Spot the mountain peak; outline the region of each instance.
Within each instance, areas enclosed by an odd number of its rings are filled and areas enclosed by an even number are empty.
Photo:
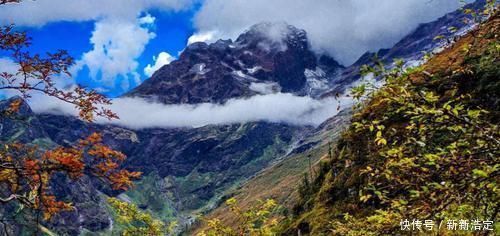
[[[288,47],[302,49],[308,49],[308,40],[306,31],[302,29],[299,29],[294,26],[290,25],[285,22],[262,22],[252,26],[246,31],[237,38],[236,43],[244,45],[261,44],[260,46],[266,46],[271,49],[278,49],[284,51]],[[268,45],[261,45],[266,44]]]
[[[201,42],[189,45],[183,52],[177,60],[155,72],[153,76],[131,92],[126,96],[136,96],[156,99],[165,103],[222,103],[232,98],[239,98],[275,92],[285,92],[300,95],[309,95],[316,94],[318,89],[324,89],[325,86],[308,86],[312,84],[328,84],[330,75],[336,72],[342,66],[333,59],[327,60],[321,60],[310,48],[306,32],[302,30],[283,22],[264,22],[252,26],[235,40],[219,40],[211,44]],[[273,88],[263,90],[258,88]]]

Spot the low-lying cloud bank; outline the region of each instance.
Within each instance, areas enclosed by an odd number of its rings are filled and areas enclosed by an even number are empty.
[[[331,98],[317,100],[310,97],[302,97],[284,93],[259,95],[243,99],[232,99],[223,104],[215,104],[207,103],[191,105],[185,104],[168,105],[159,103],[152,103],[140,98],[119,98],[114,100],[110,108],[119,115],[120,119],[111,121],[98,118],[97,123],[106,124],[113,124],[134,129],[152,128],[197,127],[201,126],[264,121],[297,125],[318,125],[339,112],[339,110],[351,105],[351,100],[347,97],[337,99]],[[77,115],[76,109],[69,104],[64,104],[56,100],[36,99],[30,99],[30,103],[35,112],[70,115]]]
[[[97,122],[103,124],[113,124],[134,129],[152,128],[197,127],[208,125],[214,125],[263,121],[301,125],[311,125],[315,126],[338,113],[340,109],[351,106],[351,100],[347,95],[337,99],[329,98],[319,100],[308,97],[303,97],[285,93],[276,93],[272,94],[259,95],[248,98],[232,99],[223,104],[213,104],[209,103],[197,104],[174,104],[168,105],[149,101],[139,98],[118,98],[113,100],[113,104],[107,107],[119,115],[120,119],[111,121],[99,118]],[[28,101],[34,111],[38,113],[46,113],[76,116],[78,113],[73,105],[61,101],[38,93],[32,93],[32,97]],[[5,71],[13,73],[17,71],[18,66],[10,60],[5,58],[0,58],[0,67]],[[1,91],[0,99],[21,94],[14,91]],[[253,88],[263,90],[270,90],[267,88]],[[70,88],[67,83],[65,87]]]

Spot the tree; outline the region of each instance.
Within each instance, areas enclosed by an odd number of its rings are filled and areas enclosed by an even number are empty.
[[[275,201],[271,199],[265,201],[261,201],[256,205],[245,211],[240,208],[237,204],[237,200],[235,198],[231,198],[226,201],[226,203],[238,221],[234,227],[223,224],[222,220],[216,218],[207,220],[207,228],[198,234],[198,236],[216,236],[220,235],[235,236],[268,236],[275,235],[278,231],[277,227],[278,223],[277,219],[271,218],[272,214],[276,211],[277,205]]]
[[[379,88],[368,83],[354,88],[353,95],[361,101],[353,110],[352,123],[339,139],[332,156],[330,168],[319,189],[306,200],[314,201],[314,205],[299,213],[295,220],[285,226],[287,235],[301,229],[300,224],[306,225],[310,235],[495,235],[499,233],[500,197],[498,183],[500,179],[500,98],[499,69],[500,47],[498,39],[500,27],[498,11],[491,12],[468,34],[463,36],[440,53],[426,59],[426,64],[413,68],[404,68],[401,59],[387,67],[377,57],[371,66],[364,66],[362,72],[373,74],[385,83]],[[473,222],[479,219],[492,222],[489,226],[474,232],[470,230],[452,230],[438,226],[462,219],[467,222]],[[405,231],[404,223],[409,221],[415,223],[421,220],[429,220],[431,227],[420,231],[418,227]]]
[[[110,183],[114,189],[125,190],[132,185],[132,180],[138,178],[141,173],[128,171],[120,168],[120,164],[126,159],[125,155],[103,144],[101,134],[94,133],[70,146],[46,150],[33,144],[16,142],[17,141],[0,143],[0,203],[5,204],[15,202],[25,208],[33,209],[37,212],[36,223],[40,224],[39,215],[43,214],[44,219],[48,220],[55,214],[63,210],[72,210],[71,202],[58,201],[51,191],[49,185],[54,173],[62,173],[73,179],[77,179],[88,173]],[[23,32],[14,31],[14,26],[0,26],[0,50],[7,52],[19,68],[14,72],[0,71],[0,91],[16,91],[22,98],[12,102],[7,109],[0,111],[0,117],[7,119],[16,119],[22,100],[31,98],[31,94],[35,92],[58,99],[66,103],[73,104],[79,111],[79,117],[86,122],[92,122],[97,117],[103,117],[109,119],[118,119],[117,115],[103,106],[112,103],[109,99],[93,90],[88,90],[77,85],[70,90],[59,89],[56,85],[54,78],[61,75],[72,76],[67,69],[73,64],[73,60],[66,51],[61,50],[54,53],[48,53],[44,56],[37,54],[33,55],[28,51],[32,40]],[[9,3],[18,3],[20,0],[1,0],[0,7],[4,7]]]
[[[150,214],[146,212],[139,210],[137,206],[131,203],[124,202],[116,198],[108,198],[108,202],[116,213],[119,223],[123,224],[125,228],[121,233],[121,235],[126,236],[142,235],[147,236],[155,236],[164,235],[172,232],[176,225],[175,221],[166,226],[165,223],[155,218]]]

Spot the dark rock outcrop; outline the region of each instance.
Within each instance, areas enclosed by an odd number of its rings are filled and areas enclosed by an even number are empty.
[[[152,77],[126,95],[150,98],[169,104],[180,103],[201,103],[206,102],[221,103],[233,98],[247,97],[260,93],[251,88],[251,83],[275,83],[280,91],[300,94],[307,81],[305,70],[315,70],[319,60],[322,69],[331,72],[343,67],[332,58],[325,56],[319,58],[311,51],[307,37],[306,32],[284,23],[262,23],[253,26],[247,31],[239,36],[234,43],[230,40],[219,40],[211,45],[201,42],[193,43],[187,47],[177,60],[168,65],[164,66],[154,73]]]
[[[0,111],[3,112],[7,111],[12,103],[19,100],[21,102],[19,106],[18,111],[10,115],[0,115],[0,141],[5,142],[15,140],[22,142],[31,142],[31,141],[44,138],[46,135],[42,126],[38,119],[34,118],[35,115],[28,104],[19,96],[15,96],[6,100],[0,101]]]
[[[195,209],[202,206],[204,202],[197,198],[208,200],[215,196],[216,190],[226,187],[240,180],[250,177],[268,164],[274,157],[284,154],[287,150],[287,145],[293,142],[298,135],[309,128],[263,122],[215,126],[207,126],[196,128],[148,129],[135,131],[111,126],[90,125],[74,118],[50,115],[40,115],[39,119],[46,125],[49,138],[59,144],[71,143],[95,131],[103,132],[105,143],[125,153],[128,157],[125,164],[125,168],[143,172],[145,176],[155,172],[161,178],[191,178],[193,173],[200,175],[214,175],[203,183],[188,183],[189,189],[176,188],[176,192],[181,194],[175,200],[177,209]],[[273,156],[269,156],[267,152],[272,152]]]
[[[395,59],[401,59],[408,63],[418,63],[426,53],[434,53],[434,50],[448,45],[452,43],[458,38],[462,36],[470,30],[472,26],[464,22],[464,18],[470,18],[470,15],[464,14],[463,10],[459,10],[447,14],[431,22],[421,24],[411,33],[400,40],[392,47],[388,49],[381,49],[376,52],[367,52],[360,57],[356,62],[346,68],[339,77],[335,80],[335,84],[330,91],[322,95],[322,97],[331,96],[345,91],[348,86],[360,78],[359,69],[364,65],[373,65],[373,59],[375,55],[383,62],[387,65],[391,65]],[[464,7],[477,10],[482,9],[487,1],[484,0],[478,0]],[[442,36],[443,40],[437,40],[436,36]]]

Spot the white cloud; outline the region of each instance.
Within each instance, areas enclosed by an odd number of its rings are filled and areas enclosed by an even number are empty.
[[[244,98],[232,99],[223,104],[216,104],[206,103],[190,105],[186,104],[176,104],[168,105],[154,102],[150,102],[140,98],[119,98],[112,100],[113,104],[105,107],[117,113],[121,119],[110,121],[101,118],[97,122],[103,124],[109,123],[134,129],[162,127],[162,128],[181,127],[198,127],[206,125],[214,125],[262,121],[286,123],[298,125],[318,125],[330,117],[338,113],[339,101],[344,109],[352,104],[350,98],[344,96],[338,100],[332,98],[319,100],[308,97],[303,97],[281,93],[274,93]],[[36,113],[47,113],[77,116],[78,112],[73,105],[43,94],[34,92],[28,102]],[[0,58],[0,71],[16,72],[19,67],[9,59]],[[266,93],[271,92],[272,88],[260,88]],[[14,93],[2,93],[7,97],[18,95]]]
[[[187,44],[189,45],[196,42],[210,42],[214,41],[220,37],[217,36],[223,36],[216,33],[218,32],[214,30],[212,31],[208,31],[194,34],[188,38],[188,42]]]
[[[139,24],[143,25],[144,24],[153,24],[155,21],[157,19],[149,14],[147,14],[143,17],[139,18]]]
[[[129,19],[134,18],[141,12],[152,9],[169,10],[179,11],[191,7],[196,0],[104,0],[38,0],[36,1],[24,1],[20,4],[13,4],[0,7],[0,23],[13,23],[24,26],[42,26],[48,23],[58,21],[80,21],[97,20],[108,17]]]
[[[158,56],[157,57],[153,57],[154,63],[153,65],[149,64],[144,68],[144,74],[150,77],[152,76],[154,72],[161,68],[163,66],[171,63],[176,58],[165,52],[160,52]]]
[[[140,81],[140,75],[136,72],[138,65],[137,58],[141,55],[149,41],[156,36],[148,27],[141,24],[144,18],[129,20],[110,18],[105,18],[95,23],[95,28],[92,34],[90,41],[93,46],[92,50],[83,54],[82,59],[76,63],[77,70],[86,67],[89,69],[91,78],[101,81],[105,86],[110,87],[114,86],[115,79],[120,75],[125,80],[132,78],[136,83]],[[122,84],[127,84],[127,82],[122,82]]]
[[[19,69],[19,65],[15,63],[12,59],[5,57],[0,57],[0,73],[6,72],[11,74],[15,74],[18,70]]]
[[[249,87],[250,90],[257,92],[261,94],[271,94],[275,92],[279,86],[277,83],[256,83],[252,82]]]
[[[211,124],[215,125],[259,121],[278,122],[299,125],[318,125],[330,117],[338,113],[338,106],[340,100],[343,108],[351,105],[351,99],[344,97],[338,101],[332,98],[321,100],[316,100],[310,97],[301,97],[290,94],[276,93],[278,94],[259,95],[244,99],[232,99],[224,104],[213,104],[207,103],[192,105],[167,105],[159,103],[151,103],[139,98],[122,98],[114,99],[110,108],[120,116],[119,120],[110,121],[101,119],[96,122],[101,123],[110,123],[135,129],[161,127],[165,128],[174,127],[198,127]],[[29,100],[35,112],[74,115],[78,114],[70,104],[64,104],[59,101],[49,98]]]
[[[19,68],[20,68],[18,64],[17,64],[9,58],[1,57],[0,58],[0,73],[4,73],[5,72],[10,74],[14,74],[18,72]],[[9,97],[17,95],[21,95],[19,93],[14,91],[15,90],[11,90],[3,89],[5,90],[0,90],[0,98]],[[0,82],[0,87],[7,85]],[[1,82],[4,79],[0,79]]]
[[[95,21],[95,27],[90,40],[93,49],[83,54],[74,66],[70,69],[73,75],[77,75],[83,68],[88,68],[91,78],[102,83],[102,90],[107,90],[117,85],[127,91],[132,83],[136,85],[141,82],[141,75],[137,72],[138,66],[137,58],[141,55],[149,41],[155,37],[152,27],[156,18],[146,12],[153,9],[158,10],[176,11],[189,8],[196,0],[143,0],[139,1],[133,0],[88,0],[84,1],[76,0],[41,0],[37,1],[24,1],[20,4],[14,4],[0,7],[0,23],[6,24],[11,23],[22,26],[42,26],[50,22],[63,21]]]
[[[217,32],[217,37],[234,39],[244,30],[256,23],[264,21],[270,21],[275,22],[284,21],[306,30],[311,41],[313,48],[318,51],[326,51],[346,64],[350,64],[366,51],[370,50],[374,51],[386,47],[390,47],[405,35],[409,33],[420,23],[431,21],[459,7],[459,1],[449,0],[435,0],[431,1],[417,0],[354,0],[346,1],[320,0],[316,1],[302,0],[254,0],[250,1],[244,0],[206,0],[194,20],[198,32],[192,36],[194,40],[199,38],[203,41],[210,40],[210,37],[203,37]]]

